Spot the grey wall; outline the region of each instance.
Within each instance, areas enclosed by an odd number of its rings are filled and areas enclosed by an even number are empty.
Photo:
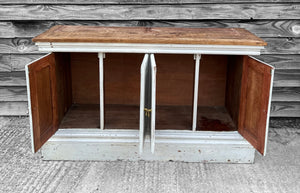
[[[160,0],[110,0],[106,1],[100,0],[58,0],[54,1],[46,0],[0,0],[0,115],[27,115],[27,102],[24,66],[31,61],[43,55],[37,51],[37,47],[31,42],[31,38],[43,32],[52,26],[60,24],[113,26],[154,26],[199,27],[237,27],[246,28],[269,43],[260,59],[271,64],[276,67],[272,105],[272,117],[295,117],[300,115],[300,0],[262,0],[258,1],[242,0]]]

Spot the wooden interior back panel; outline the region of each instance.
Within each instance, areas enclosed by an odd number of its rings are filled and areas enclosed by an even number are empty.
[[[68,26],[58,25],[41,34],[33,39],[34,42],[83,42],[118,43],[145,43],[168,44],[200,44],[223,45],[238,45],[261,46],[267,45],[264,41],[248,31],[240,28],[177,28],[155,27],[111,27],[89,26]]]
[[[33,134],[34,148],[35,152],[55,133],[58,128],[59,121],[58,123],[57,102],[56,87],[55,64],[55,54],[51,54],[33,63],[28,66],[29,74],[30,91],[31,103]]]
[[[240,100],[240,96],[243,67],[243,56],[229,56],[228,58],[227,79],[226,88],[226,92],[225,105],[236,126],[238,126],[239,114]]]
[[[240,103],[239,121],[238,130],[242,136],[246,138],[259,152],[263,154],[265,150],[264,144],[265,146],[266,126],[269,100],[271,80],[271,71],[272,67],[263,64],[258,61],[251,58],[247,56],[244,56],[243,63],[243,70]]]
[[[70,57],[69,53],[55,53],[55,73],[56,79],[57,85],[56,83],[57,102],[58,122],[61,122],[64,116],[70,107],[71,107],[72,103],[71,73],[70,64]]]
[[[106,54],[104,60],[104,96],[105,104],[122,104],[139,105],[140,75],[140,66],[143,59],[143,54],[128,54],[119,53],[115,54]],[[73,103],[80,104],[99,104],[99,60],[97,54],[91,53],[70,53],[71,61],[72,83]]]
[[[99,91],[99,61],[98,57],[96,53],[70,53],[71,72],[72,80],[72,97],[73,103],[80,104],[99,104],[99,96],[100,98]]]
[[[195,66],[195,60],[193,59],[193,55],[183,55],[161,54],[156,54],[155,58],[157,66],[157,105],[192,105],[193,103],[194,74]],[[225,102],[226,74],[227,68],[227,57],[219,55],[202,55],[200,65],[198,105],[201,106],[224,106]]]
[[[125,54],[117,53],[115,54],[106,54],[104,61],[104,86],[105,104],[120,104],[139,105],[140,101],[140,75],[141,77],[140,69],[144,54]]]
[[[198,97],[198,106],[224,106],[225,104],[226,81],[227,77],[227,56],[223,55],[201,55],[200,68],[199,80]]]

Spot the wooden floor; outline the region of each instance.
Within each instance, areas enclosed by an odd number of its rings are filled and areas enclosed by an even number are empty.
[[[192,106],[157,106],[156,109],[156,129],[159,130],[171,129],[178,130],[192,130]],[[225,107],[208,107],[198,106],[197,121],[197,126],[196,131],[232,131],[237,130],[232,120]]]
[[[225,107],[198,107],[197,120],[197,126],[196,130],[199,131],[232,131],[237,130],[230,116]]]
[[[192,126],[192,106],[156,106],[156,130],[163,130],[168,129],[177,130],[191,130]],[[104,129],[139,129],[139,106],[129,105],[105,105],[105,120]],[[68,111],[59,127],[61,128],[100,128],[99,105],[79,104],[74,104]],[[198,107],[197,131],[231,131],[236,130],[234,124],[227,111],[224,107]]]
[[[65,116],[61,124],[60,123],[60,128],[100,128],[100,113],[98,104],[73,104]],[[139,106],[129,105],[105,105],[105,114],[104,118],[105,120],[104,129],[139,129]]]

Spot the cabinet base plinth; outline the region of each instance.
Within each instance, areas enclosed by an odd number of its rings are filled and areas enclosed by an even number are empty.
[[[254,163],[255,149],[244,139],[236,132],[196,132],[182,131],[178,132],[174,131],[156,131],[155,153],[151,153],[150,148],[150,140],[146,137],[144,144],[144,150],[140,155],[139,148],[138,131],[131,130],[127,131],[119,131],[78,130],[70,130],[58,131],[42,148],[43,160],[89,160],[110,161],[123,160],[136,161],[140,160],[151,161],[175,161],[192,162],[215,163]]]

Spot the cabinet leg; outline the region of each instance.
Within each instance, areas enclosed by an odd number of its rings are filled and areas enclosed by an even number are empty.
[[[195,65],[194,86],[194,90],[193,107],[193,117],[192,130],[195,131],[196,131],[197,121],[197,113],[198,97],[198,91],[199,79],[199,75],[200,63],[201,55],[199,54],[195,54],[194,57],[195,61]]]

